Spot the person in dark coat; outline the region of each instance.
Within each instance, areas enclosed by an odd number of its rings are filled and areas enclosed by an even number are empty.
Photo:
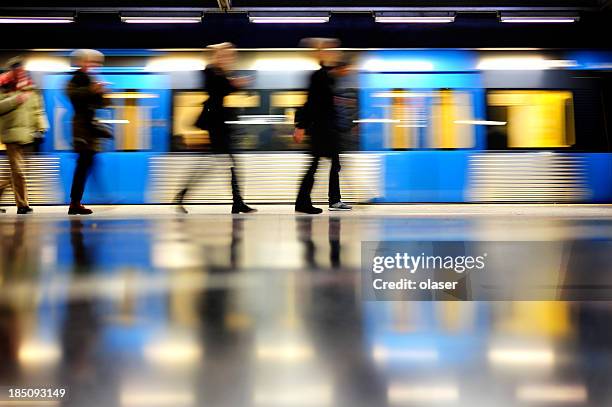
[[[321,157],[328,157],[331,161],[328,196],[329,202],[329,210],[336,211],[345,211],[353,209],[341,201],[339,174],[341,168],[339,156],[340,150],[340,131],[338,127],[338,111],[334,103],[334,93],[337,76],[336,70],[342,62],[342,55],[340,51],[330,48],[339,46],[338,40],[319,40],[316,47],[319,48],[319,57],[321,68],[311,75],[307,100],[304,106],[296,112],[294,139],[297,143],[301,143],[304,138],[305,131],[310,135],[310,148],[313,159],[301,183],[295,205],[295,211],[310,214],[319,214],[323,210],[312,205],[311,194],[318,165]]]
[[[232,130],[228,122],[237,120],[233,111],[224,105],[224,98],[247,84],[249,78],[230,78],[228,75],[234,65],[236,57],[236,53],[233,43],[223,43],[209,46],[213,53],[212,63],[208,65],[204,71],[204,90],[208,95],[202,114],[198,120],[197,126],[207,130],[209,134],[211,152],[217,156],[221,155],[229,157],[230,162],[232,197],[233,202],[232,209],[233,214],[254,212],[257,210],[247,206],[244,202],[240,192],[237,171],[237,163],[233,154]],[[190,190],[203,174],[194,171],[185,186],[177,195],[176,200],[180,212],[187,213],[183,205],[184,198]]]
[[[103,96],[107,92],[103,84],[96,81],[91,75],[91,70],[102,65],[104,60],[103,54],[98,51],[82,49],[73,52],[73,58],[79,67],[73,74],[67,86],[66,91],[74,110],[72,129],[73,147],[78,156],[73,178],[70,196],[71,200],[68,215],[89,215],[93,211],[83,206],[81,202],[86,182],[92,168],[95,154],[99,151],[101,146],[100,139],[106,137],[110,134],[104,131],[100,123],[96,123],[95,116],[96,110],[108,106],[108,100]]]

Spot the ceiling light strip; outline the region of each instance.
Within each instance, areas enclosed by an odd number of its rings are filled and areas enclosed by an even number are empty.
[[[74,23],[74,17],[70,16],[55,17],[41,16],[0,16],[0,24],[47,24],[70,23]]]
[[[121,21],[126,23],[145,24],[160,24],[195,23],[201,23],[202,19],[203,18],[195,16],[191,17],[165,17],[161,16],[157,17],[141,16],[143,17],[135,16],[122,16]]]

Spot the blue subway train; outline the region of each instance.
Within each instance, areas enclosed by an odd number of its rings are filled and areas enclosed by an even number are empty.
[[[358,107],[352,131],[344,136],[341,179],[344,200],[354,202],[612,202],[612,147],[609,135],[612,118],[612,53],[583,50],[346,50],[356,70],[339,85]],[[112,107],[99,111],[99,118],[113,126],[115,136],[99,156],[83,202],[105,204],[170,203],[189,171],[199,171],[208,164],[208,134],[192,126],[206,96],[202,91],[201,72],[208,57],[204,51],[195,50],[103,50],[108,59],[98,75],[109,84]],[[304,103],[308,76],[319,67],[311,50],[267,50],[240,50],[237,71],[254,76],[251,87],[228,97],[224,103],[238,111],[234,127],[245,197],[249,202],[292,203],[299,180],[310,160],[304,146],[293,143],[292,136],[294,111]],[[71,150],[70,106],[64,91],[70,68],[69,50],[25,52],[26,64],[43,93],[50,128],[42,142],[28,159],[27,172],[33,204],[66,204],[75,158]],[[231,202],[226,174],[212,171],[189,199],[195,203]],[[317,182],[312,199],[325,202],[326,182]],[[7,171],[6,158],[0,155],[0,171]],[[3,203],[10,203],[10,194],[4,194]],[[16,53],[2,53],[6,60]],[[325,167],[318,176],[325,177]]]

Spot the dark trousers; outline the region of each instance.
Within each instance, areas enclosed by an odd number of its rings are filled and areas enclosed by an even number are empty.
[[[93,165],[95,153],[94,151],[81,151],[78,156],[73,178],[71,192],[71,203],[80,204],[82,199],[87,179],[91,171]]]
[[[314,185],[316,171],[321,157],[319,156],[313,156],[312,162],[301,183],[295,206],[298,207],[303,207],[312,206],[311,195],[312,189]],[[329,177],[329,187],[328,192],[329,206],[342,200],[341,199],[339,177],[339,173],[341,169],[339,154],[336,153],[331,156],[331,165]]]
[[[225,158],[226,154],[212,154],[213,164],[208,161],[202,160],[190,171],[190,175],[181,193],[183,199],[194,186],[213,169],[223,167],[228,164]],[[231,184],[233,204],[239,205],[243,203],[240,191],[237,172],[237,162],[233,154],[229,153],[227,156],[229,160],[229,164],[231,175]]]

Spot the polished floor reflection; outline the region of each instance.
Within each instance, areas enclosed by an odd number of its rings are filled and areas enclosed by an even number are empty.
[[[441,405],[468,406],[612,406],[612,301],[364,302],[360,291],[361,242],[366,240],[411,241],[459,240],[478,241],[543,241],[559,243],[558,250],[547,253],[546,266],[531,273],[559,273],[561,279],[610,269],[596,253],[576,259],[573,254],[588,251],[588,242],[612,242],[612,218],[608,209],[586,213],[570,207],[557,215],[523,208],[516,217],[489,211],[480,217],[474,204],[467,215],[435,207],[435,217],[386,207],[346,214],[312,217],[268,210],[250,217],[202,213],[186,216],[142,214],[72,218],[52,213],[29,217],[0,216],[0,390],[0,406],[16,404],[6,394],[7,387],[66,387],[69,395],[62,400],[24,401],[16,405],[47,405],[88,407],[275,406],[418,406]]]

